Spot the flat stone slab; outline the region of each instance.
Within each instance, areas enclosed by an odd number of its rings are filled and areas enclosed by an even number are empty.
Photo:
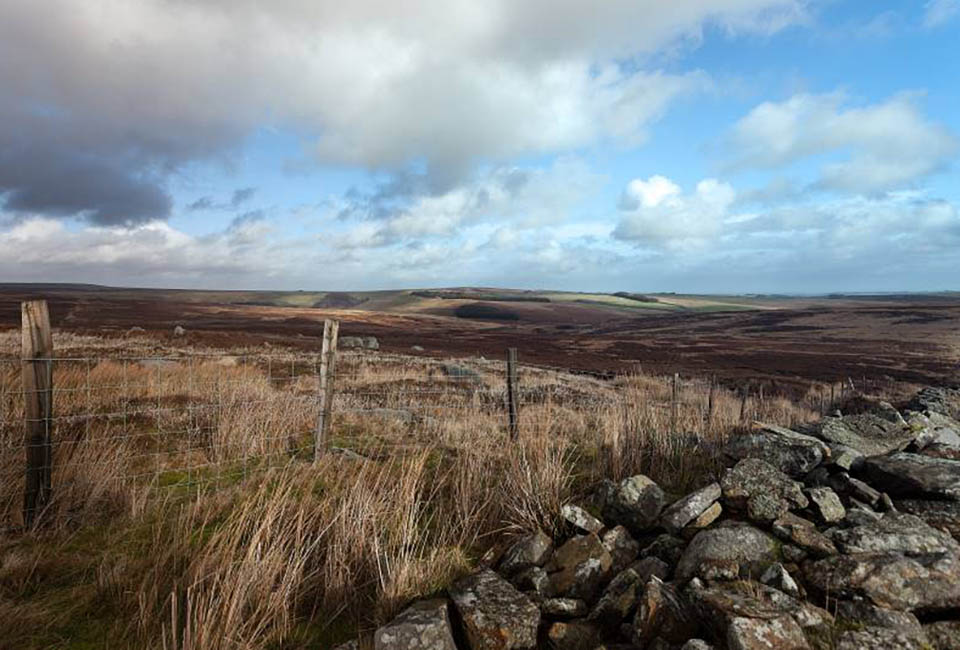
[[[894,421],[870,412],[840,417],[827,417],[807,428],[806,432],[830,443],[836,443],[855,449],[867,456],[879,455],[901,449],[914,440],[916,433],[903,421]]]
[[[863,474],[872,485],[894,496],[909,497],[913,496],[960,501],[960,461],[929,457],[923,455],[900,452],[887,456],[869,458],[865,461],[862,470]]]
[[[416,602],[405,610],[392,621],[378,629],[374,636],[374,650],[421,650],[427,648],[439,650],[457,650],[452,634],[448,613],[448,602],[444,599],[434,599]]]
[[[664,510],[661,516],[661,523],[665,529],[673,533],[677,532],[695,520],[714,504],[720,497],[722,493],[720,484],[715,482],[700,489],[676,501]]]
[[[732,438],[724,448],[723,454],[731,459],[758,458],[769,463],[789,476],[798,477],[808,473],[830,456],[830,449],[821,440],[786,428],[770,424],[758,423],[753,430],[739,434]]]
[[[493,571],[486,570],[458,580],[449,591],[463,625],[465,635],[472,650],[494,650],[531,649],[536,646],[538,628],[540,621],[540,610],[530,599]]]

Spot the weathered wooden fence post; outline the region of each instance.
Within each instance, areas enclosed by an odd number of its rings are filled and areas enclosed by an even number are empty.
[[[679,399],[679,373],[674,373],[672,381],[671,417],[671,433],[677,435]]]
[[[315,439],[313,459],[315,464],[323,454],[327,444],[327,434],[331,417],[331,408],[333,392],[339,325],[339,321],[327,319],[324,323],[324,329],[321,353],[321,362],[319,374],[319,409]]]
[[[509,348],[507,356],[507,403],[509,432],[512,440],[516,440],[518,436],[517,382],[517,348]]]
[[[52,365],[53,347],[48,308],[45,300],[23,302],[21,306],[22,324],[22,383],[25,405],[26,477],[24,499],[24,525],[30,526],[49,500],[51,491],[52,461],[52,442],[51,438],[53,381]]]
[[[716,377],[711,377],[711,380],[709,388],[708,399],[707,418],[706,419],[708,427],[712,425],[715,413],[715,395],[717,384]]]

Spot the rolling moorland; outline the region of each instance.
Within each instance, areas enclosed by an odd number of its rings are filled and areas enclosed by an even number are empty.
[[[594,650],[601,642],[635,648],[947,648],[959,631],[960,533],[960,392],[920,388],[958,384],[958,295],[783,297],[634,296],[468,289],[351,293],[188,292],[51,285],[2,285],[0,303],[0,647],[218,649],[420,648],[543,648]],[[48,299],[56,349],[52,499],[32,527],[23,523],[23,405],[19,398],[19,300]],[[325,317],[341,320],[341,336],[376,336],[380,350],[344,350],[340,355],[327,452],[310,459],[318,411],[316,363]],[[521,349],[519,437],[512,441],[506,426],[503,352],[509,345]],[[833,393],[839,381],[858,388]]]

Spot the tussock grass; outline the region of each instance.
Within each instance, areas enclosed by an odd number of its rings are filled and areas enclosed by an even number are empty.
[[[531,527],[558,531],[560,505],[588,494],[600,480],[645,473],[677,493],[701,485],[718,470],[717,448],[741,426],[741,396],[716,388],[712,418],[708,418],[708,383],[685,380],[674,420],[669,379],[638,375],[607,382],[545,370],[521,369],[521,439],[511,442],[504,428],[502,367],[494,362],[463,361],[477,376],[452,378],[433,362],[397,356],[341,355],[330,441],[361,456],[327,453],[316,464],[309,461],[317,404],[313,360],[280,353],[268,360],[228,350],[154,366],[120,360],[108,343],[70,338],[77,351],[87,343],[98,360],[56,366],[54,498],[34,529],[9,531],[0,535],[0,638],[15,648],[98,647],[184,650],[323,647],[372,630],[414,598],[439,590],[472,567],[488,549]],[[5,399],[0,427],[0,523],[17,529],[22,501],[22,408],[16,364],[0,364],[0,395]],[[778,397],[749,403],[747,416],[788,425],[817,417],[817,392],[797,404]]]

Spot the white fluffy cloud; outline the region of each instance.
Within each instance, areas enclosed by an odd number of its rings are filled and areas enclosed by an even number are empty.
[[[752,110],[734,126],[728,142],[734,152],[732,166],[736,168],[780,168],[808,157],[829,154],[842,155],[849,150],[849,158],[823,163],[815,186],[824,189],[858,192],[879,192],[904,187],[944,167],[960,151],[960,140],[945,127],[927,119],[920,112],[914,94],[901,94],[881,103],[864,106],[846,106],[847,100],[843,93],[818,94],[798,94],[783,102],[765,102]]]
[[[0,188],[11,211],[83,216],[99,224],[138,223],[169,216],[172,204],[165,185],[170,173],[190,162],[228,156],[258,127],[273,126],[302,135],[311,153],[325,162],[394,170],[412,161],[423,161],[450,186],[464,179],[478,160],[575,149],[609,139],[631,144],[644,140],[647,126],[676,98],[703,88],[709,81],[698,71],[676,74],[646,69],[637,61],[665,46],[696,38],[707,23],[732,31],[769,32],[802,19],[805,0],[614,0],[594,4],[579,0],[417,0],[410,2],[307,0],[97,0],[0,2],[0,153]]]
[[[620,200],[621,219],[613,233],[614,237],[647,246],[680,249],[698,246],[715,237],[720,233],[722,222],[736,194],[730,185],[713,179],[706,179],[699,182],[692,194],[684,194],[679,186],[663,176],[655,175],[646,180],[636,179],[629,182]]]

